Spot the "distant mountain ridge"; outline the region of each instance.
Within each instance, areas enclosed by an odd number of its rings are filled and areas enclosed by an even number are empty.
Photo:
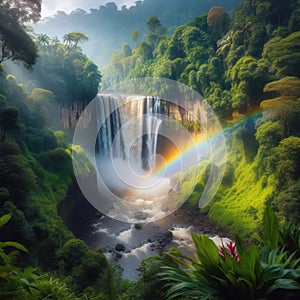
[[[243,1],[239,0],[201,0],[146,0],[135,2],[135,6],[129,8],[122,6],[120,10],[113,1],[101,6],[97,9],[91,8],[89,12],[82,9],[77,9],[68,14],[62,11],[57,12],[53,17],[47,18],[41,22],[33,26],[37,33],[44,33],[52,37],[56,36],[61,39],[64,34],[74,31],[80,31],[85,33],[89,38],[89,42],[82,46],[85,53],[96,63],[102,67],[107,64],[111,55],[125,43],[129,41],[131,32],[136,29],[140,32],[140,39],[146,32],[146,23],[150,16],[156,15],[167,29],[169,34],[173,32],[175,27],[186,23],[204,12],[206,12],[213,6],[221,6],[230,11],[234,6]],[[132,47],[135,43],[131,41]]]

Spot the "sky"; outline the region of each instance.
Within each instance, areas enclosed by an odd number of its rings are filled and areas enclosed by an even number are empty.
[[[48,16],[54,15],[56,11],[66,11],[64,12],[69,13],[73,10],[78,9],[76,8],[81,8],[87,11],[88,13],[90,8],[97,8],[101,5],[103,5],[107,3],[108,2],[115,2],[118,6],[119,8],[124,5],[127,5],[127,7],[133,6],[136,0],[42,0],[42,18],[44,18]]]

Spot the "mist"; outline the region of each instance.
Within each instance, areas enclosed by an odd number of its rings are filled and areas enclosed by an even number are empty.
[[[131,33],[137,29],[140,33],[140,37],[137,42],[142,41],[147,32],[147,28],[146,24],[151,15],[157,15],[162,24],[167,30],[167,35],[172,34],[177,26],[188,22],[206,12],[213,6],[221,5],[226,9],[231,9],[233,5],[242,1],[238,0],[232,0],[224,2],[220,0],[207,1],[189,0],[163,0],[126,1],[121,0],[104,4],[106,0],[90,1],[76,0],[71,3],[52,1],[44,1],[43,16],[49,13],[59,10],[55,15],[45,19],[37,24],[31,24],[37,33],[43,33],[53,37],[57,36],[60,40],[67,33],[75,31],[83,32],[89,39],[87,43],[80,45],[89,58],[91,58],[99,67],[103,67],[107,65],[113,53],[121,49],[124,43],[128,43],[132,50],[136,46],[136,42],[132,41],[130,38]],[[127,7],[123,6],[125,3]]]

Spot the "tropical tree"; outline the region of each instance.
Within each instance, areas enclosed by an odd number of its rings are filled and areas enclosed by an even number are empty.
[[[138,41],[140,36],[140,33],[137,29],[135,30],[131,33],[130,38],[132,40],[137,44]]]
[[[6,107],[0,110],[0,125],[2,129],[2,140],[4,141],[6,138],[7,132],[18,128],[18,122],[19,112],[17,108],[12,106],[8,107]]]
[[[157,16],[151,16],[148,20],[146,24],[149,32],[146,36],[146,41],[151,48],[151,52],[152,51],[155,49],[163,35],[166,33],[166,29],[163,27],[161,22],[158,18]]]
[[[89,40],[87,36],[84,33],[80,32],[71,32],[69,33],[64,35],[63,38],[64,43],[68,44],[68,45],[73,47],[76,48],[79,43],[83,43],[88,41]]]
[[[46,47],[47,45],[48,47],[50,40],[49,36],[45,35],[47,34],[39,34],[37,38],[38,45],[39,44],[42,48],[44,51]]]
[[[41,4],[42,0],[1,0],[0,3],[0,10],[9,14],[13,17],[17,19],[16,20],[20,22],[37,21],[40,19],[41,8]]]
[[[32,268],[28,268],[23,270],[15,265],[17,257],[20,251],[25,253],[29,251],[24,246],[19,243],[11,241],[7,241],[3,242],[0,242],[0,299],[13,300],[30,299],[30,293],[31,283],[34,279],[33,270]],[[0,230],[11,218],[11,214],[5,214],[0,219]]]
[[[148,20],[146,24],[149,31],[149,33],[154,34],[156,34],[161,30],[162,26],[161,22],[158,18],[158,17],[154,15],[152,16],[148,19]]]
[[[15,0],[2,0],[0,3],[0,64],[6,60],[19,60],[23,61],[25,66],[29,67],[34,64],[37,57],[37,53],[35,45],[31,38],[22,25],[23,22],[30,21],[36,21],[40,18],[41,6],[41,0],[23,0],[19,1]]]
[[[271,69],[276,75],[278,79],[284,76],[295,76],[300,77],[300,31],[297,31],[284,38],[278,37],[273,38],[264,45],[263,51],[263,55],[271,64]]]
[[[212,36],[213,36],[216,42],[218,40],[228,31],[230,22],[228,13],[227,13],[223,7],[219,6],[215,6],[210,9],[207,16],[207,23],[211,31]]]

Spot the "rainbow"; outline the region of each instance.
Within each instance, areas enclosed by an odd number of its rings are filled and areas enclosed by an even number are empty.
[[[213,133],[209,136],[204,136],[196,141],[193,138],[193,141],[186,144],[182,149],[168,153],[164,157],[163,161],[157,165],[154,171],[154,176],[162,176],[170,174],[174,174],[179,171],[182,171],[184,165],[186,169],[196,164],[196,162],[200,162],[204,158],[209,159],[211,152],[211,143],[212,139],[217,140],[224,136],[231,134],[233,130],[238,127],[243,126],[248,122],[252,122],[260,117],[261,117],[262,112],[259,110],[253,112],[247,116],[244,116],[238,119],[227,122],[230,124],[226,128],[221,131]]]

